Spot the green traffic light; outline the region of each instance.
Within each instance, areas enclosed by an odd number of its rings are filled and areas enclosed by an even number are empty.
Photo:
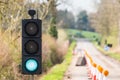
[[[37,70],[38,66],[38,62],[34,59],[28,59],[25,64],[26,69],[31,72],[33,72]]]

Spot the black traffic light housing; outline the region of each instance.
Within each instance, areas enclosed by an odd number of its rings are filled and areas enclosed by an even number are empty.
[[[22,27],[22,33],[23,35],[22,35],[23,37],[41,37],[41,35],[42,33],[41,33],[41,27],[40,27],[42,24],[41,23],[42,23],[42,21],[38,19],[24,19],[22,20],[22,26],[25,26],[25,27]],[[34,30],[35,31],[35,33],[32,31],[31,35],[29,35],[30,32],[29,31],[31,31],[30,29],[32,28],[37,28]],[[29,30],[27,34],[27,30]],[[26,30],[26,29],[28,29]],[[37,27],[36,27],[37,26]]]
[[[34,16],[32,12],[32,15],[30,15],[32,18],[32,19],[24,19],[22,21],[22,74],[32,75],[37,74],[41,74],[42,72],[42,43],[41,45],[42,41],[41,37],[42,31],[42,21],[39,19],[33,19],[33,18],[32,16]],[[29,12],[30,14],[30,11]]]

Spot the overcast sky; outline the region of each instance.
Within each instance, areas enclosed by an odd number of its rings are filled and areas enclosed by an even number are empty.
[[[88,13],[95,12],[96,11],[96,7],[98,7],[94,4],[96,3],[100,3],[100,0],[66,0],[64,4],[59,5],[58,8],[59,9],[65,10],[66,9],[73,12],[75,15],[82,10],[86,10]]]

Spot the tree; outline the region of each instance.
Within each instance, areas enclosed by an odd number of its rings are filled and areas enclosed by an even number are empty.
[[[51,24],[49,28],[49,31],[48,31],[50,35],[56,39],[58,38],[58,32],[57,31],[55,23],[54,25],[55,21],[55,18],[52,18],[51,20]]]
[[[82,11],[77,15],[77,19],[76,23],[77,29],[84,30],[94,31],[93,27],[92,29],[91,27],[88,16],[86,11]]]
[[[57,12],[57,20],[56,20],[59,27],[64,28],[75,28],[75,19],[74,15],[70,12],[66,10],[60,10],[58,11]]]
[[[89,16],[92,27],[94,27],[96,31],[102,34],[103,36],[103,37],[107,38],[112,37],[115,39],[116,37],[116,41],[114,42],[120,43],[120,37],[119,39],[120,35],[118,35],[118,32],[120,32],[120,31],[117,31],[120,29],[119,27],[120,25],[119,26],[120,18],[120,14],[119,16],[120,8],[118,0],[101,0],[101,4],[100,2],[97,13],[92,14]]]
[[[57,11],[56,7],[57,5],[56,4],[57,0],[51,0],[51,3],[49,11],[50,9],[51,19],[49,30],[50,31],[48,31],[50,35],[56,39],[58,38],[58,34],[56,26],[56,21]]]

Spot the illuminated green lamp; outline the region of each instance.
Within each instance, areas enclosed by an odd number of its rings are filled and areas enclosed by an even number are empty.
[[[38,66],[38,62],[34,59],[28,59],[26,62],[25,66],[28,71],[33,72],[37,70]]]

